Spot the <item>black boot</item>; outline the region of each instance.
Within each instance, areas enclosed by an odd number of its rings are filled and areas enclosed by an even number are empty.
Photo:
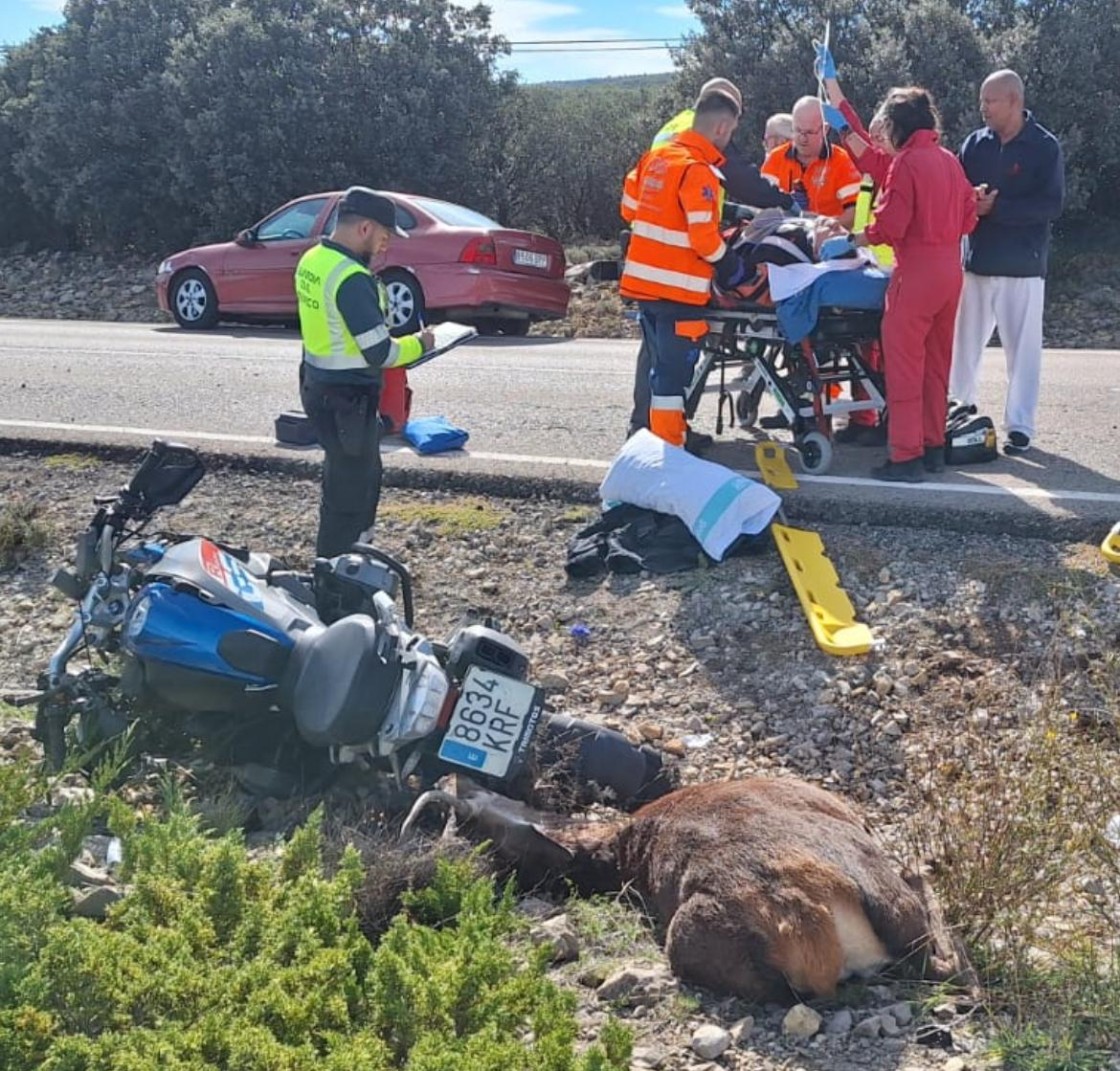
[[[935,474],[943,472],[945,468],[945,450],[943,445],[938,447],[927,447],[924,452],[923,463],[926,472]]]
[[[903,462],[886,461],[886,463],[871,470],[872,478],[883,481],[892,482],[919,483],[925,481],[924,458],[916,458]]]

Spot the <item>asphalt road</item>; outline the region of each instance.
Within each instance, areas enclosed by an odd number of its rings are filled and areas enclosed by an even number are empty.
[[[297,407],[298,335],[283,329],[226,328],[204,333],[185,332],[174,326],[0,319],[0,438],[138,444],[158,433],[195,441],[211,449],[276,457],[317,456],[274,446],[271,422],[281,410]],[[883,457],[882,451],[841,447],[827,476],[802,478],[801,490],[786,496],[791,516],[951,525],[964,529],[1026,531],[1035,527],[1096,540],[1120,517],[1120,351],[1054,351],[1046,353],[1037,445],[1029,457],[960,469],[919,487],[885,486],[866,481],[867,470]],[[443,414],[471,431],[467,454],[423,458],[389,445],[391,467],[521,479],[564,479],[594,486],[620,444],[628,416],[636,342],[531,338],[477,340],[411,373],[415,415]],[[752,472],[754,433],[732,427],[709,457],[733,468]],[[1003,355],[992,351],[984,365],[983,410],[997,419],[1002,410]],[[704,399],[697,421],[704,430],[714,430],[715,397]]]

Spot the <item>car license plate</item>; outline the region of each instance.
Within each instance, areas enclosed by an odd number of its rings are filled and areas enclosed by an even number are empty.
[[[543,709],[543,693],[534,686],[472,665],[465,676],[460,697],[454,709],[438,755],[447,762],[498,778],[505,778],[523,763]]]
[[[548,270],[550,263],[549,255],[522,249],[516,249],[513,253],[514,264]]]

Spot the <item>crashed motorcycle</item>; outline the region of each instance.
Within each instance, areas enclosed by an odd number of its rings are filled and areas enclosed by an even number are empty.
[[[465,770],[508,795],[522,795],[542,771],[579,788],[598,785],[606,799],[628,809],[661,795],[673,786],[658,753],[602,726],[545,711],[545,694],[529,680],[529,660],[522,647],[488,621],[465,622],[444,642],[434,642],[414,629],[412,578],[402,563],[375,547],[359,543],[338,557],[316,559],[309,574],[291,570],[272,557],[195,535],[144,534],[159,510],[180,503],[205,474],[203,461],[191,447],[156,440],[125,488],[95,500],[96,514],[77,542],[74,564],[57,572],[52,584],[76,603],[72,624],[38,683],[36,730],[50,764],[59,767],[74,740],[83,752],[149,719],[171,720],[191,740],[221,742],[222,760],[238,771],[253,770],[264,794],[283,795],[330,781],[331,771],[380,772],[401,790],[423,791],[446,773]],[[74,673],[70,663],[85,653],[89,665]]]

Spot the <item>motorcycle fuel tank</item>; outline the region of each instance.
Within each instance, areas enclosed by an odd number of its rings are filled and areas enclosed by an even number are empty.
[[[313,610],[249,573],[239,561],[207,540],[193,539],[170,549],[161,562],[148,573],[148,580],[129,607],[124,623],[122,647],[142,672],[142,688],[183,709],[199,711],[234,710],[243,706],[246,695],[257,692],[264,701],[280,682],[294,644],[294,633],[320,624]]]

